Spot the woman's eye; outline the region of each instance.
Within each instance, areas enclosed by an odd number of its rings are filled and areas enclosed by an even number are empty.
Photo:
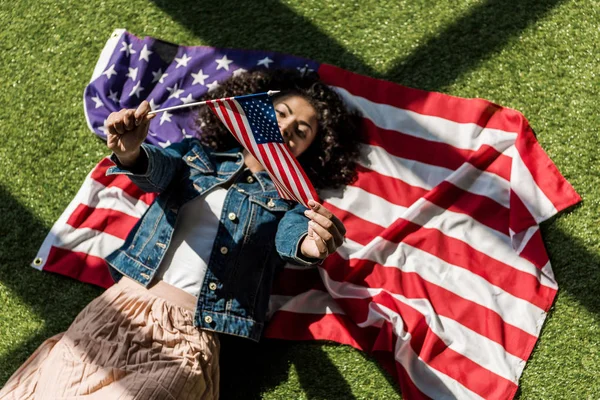
[[[300,130],[296,130],[296,134],[301,138],[304,139],[306,135],[304,131]]]
[[[281,117],[285,116],[284,115],[284,113],[282,111],[278,110],[276,110],[277,115]]]

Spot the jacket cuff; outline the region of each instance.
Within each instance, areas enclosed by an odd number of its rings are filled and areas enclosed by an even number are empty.
[[[290,261],[298,265],[305,266],[312,266],[321,263],[323,260],[316,258],[311,258],[303,256],[301,252],[301,244],[306,236],[308,235],[308,231],[305,231],[300,237],[294,246],[293,255],[288,261]]]
[[[140,154],[134,166],[130,167],[126,167],[121,164],[117,156],[114,152],[109,156],[110,160],[114,162],[115,166],[108,168],[105,174],[106,176],[119,174],[142,177],[149,177],[151,172],[153,163],[150,154],[152,150],[150,145],[143,143],[141,146]]]

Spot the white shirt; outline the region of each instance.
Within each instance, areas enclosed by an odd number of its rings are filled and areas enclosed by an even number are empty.
[[[203,283],[215,238],[218,230],[219,221],[227,191],[221,187],[217,187],[205,195],[199,196],[181,207],[179,211],[177,221],[170,244],[160,265],[157,274],[158,278],[191,294],[198,297]]]

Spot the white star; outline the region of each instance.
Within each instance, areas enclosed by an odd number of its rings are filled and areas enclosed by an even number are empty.
[[[191,74],[194,79],[193,83],[191,84],[194,85],[200,83],[200,84],[205,85],[205,79],[209,77],[209,75],[204,74],[202,69],[201,69],[195,74],[193,73]]]
[[[236,77],[241,74],[245,72],[247,72],[247,70],[242,68],[240,68],[238,69],[233,72],[233,76]]]
[[[109,90],[110,93],[108,97],[110,99],[115,103],[119,103],[119,98],[117,97],[118,93],[119,92],[114,92],[111,90]]]
[[[164,148],[170,146],[171,144],[170,140],[165,141],[167,142],[160,142],[159,140],[158,144],[162,147]]]
[[[145,43],[144,46],[140,53],[139,60],[144,60],[147,62],[149,62],[149,56],[154,53],[153,52],[148,50],[147,46]]]
[[[179,96],[185,91],[180,89],[179,90],[178,83],[177,83],[172,87],[168,87],[165,89],[171,93],[168,97],[169,98],[179,98]]]
[[[191,60],[191,57],[188,57],[184,52],[183,57],[179,58],[175,58],[175,60],[177,63],[176,69],[182,66],[185,67],[187,67],[187,63]]]
[[[221,69],[229,70],[229,64],[233,63],[233,61],[228,59],[226,55],[225,55],[220,59],[216,59],[215,62],[217,62],[218,65],[216,69],[218,70]]]
[[[158,81],[160,83],[164,83],[164,77],[165,79],[168,75],[167,73],[163,73],[162,69],[160,67],[159,70],[155,71],[156,72],[151,72],[153,76],[152,84]]]
[[[188,135],[185,129],[182,129],[181,132],[184,138],[190,138],[194,136],[192,135]]]
[[[164,111],[161,116],[160,121],[160,125],[162,125],[165,121],[172,122],[171,119],[172,114],[166,111]]]
[[[151,111],[154,111],[156,108],[157,110],[157,107],[159,106],[154,103],[154,99],[150,99],[149,101],[149,105],[151,109]]]
[[[126,42],[122,42],[123,47],[119,50],[122,52],[125,51],[126,55],[127,56],[131,56],[129,55],[134,54],[137,52],[132,48],[133,46],[133,44],[129,44],[129,46]]]
[[[145,88],[140,86],[141,81],[138,81],[136,85],[133,88],[129,95],[130,97],[135,94],[139,99],[140,96],[140,92]]]
[[[95,103],[95,108],[98,108],[104,106],[103,102],[101,100],[97,95],[96,97],[92,97],[92,99]]]
[[[128,68],[129,70],[129,72],[125,75],[135,81],[136,77],[137,79],[138,68]]]
[[[218,88],[220,86],[218,82],[216,80],[206,85],[208,88],[208,90],[209,92],[214,90]]]
[[[303,74],[303,75],[307,73],[308,72],[312,72],[315,70],[308,68],[308,65],[303,66],[305,67],[297,67],[297,70]]]
[[[178,99],[181,100],[183,104],[187,104],[193,102],[194,100],[191,93],[189,93],[188,96],[187,96],[183,98]]]
[[[113,75],[117,75],[116,71],[115,70],[115,64],[113,64],[105,71],[102,74],[107,76],[107,78],[109,81],[112,76]]]
[[[257,66],[263,65],[267,68],[269,68],[269,64],[274,62],[272,61],[274,60],[270,59],[268,56],[258,61]]]

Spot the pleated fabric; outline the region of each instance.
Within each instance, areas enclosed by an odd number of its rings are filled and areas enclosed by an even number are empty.
[[[87,305],[67,330],[45,341],[13,375],[0,392],[0,399],[91,399],[219,399],[219,340],[215,333],[198,329],[193,323],[194,296],[168,284],[157,285],[159,290],[147,289],[126,277]]]

